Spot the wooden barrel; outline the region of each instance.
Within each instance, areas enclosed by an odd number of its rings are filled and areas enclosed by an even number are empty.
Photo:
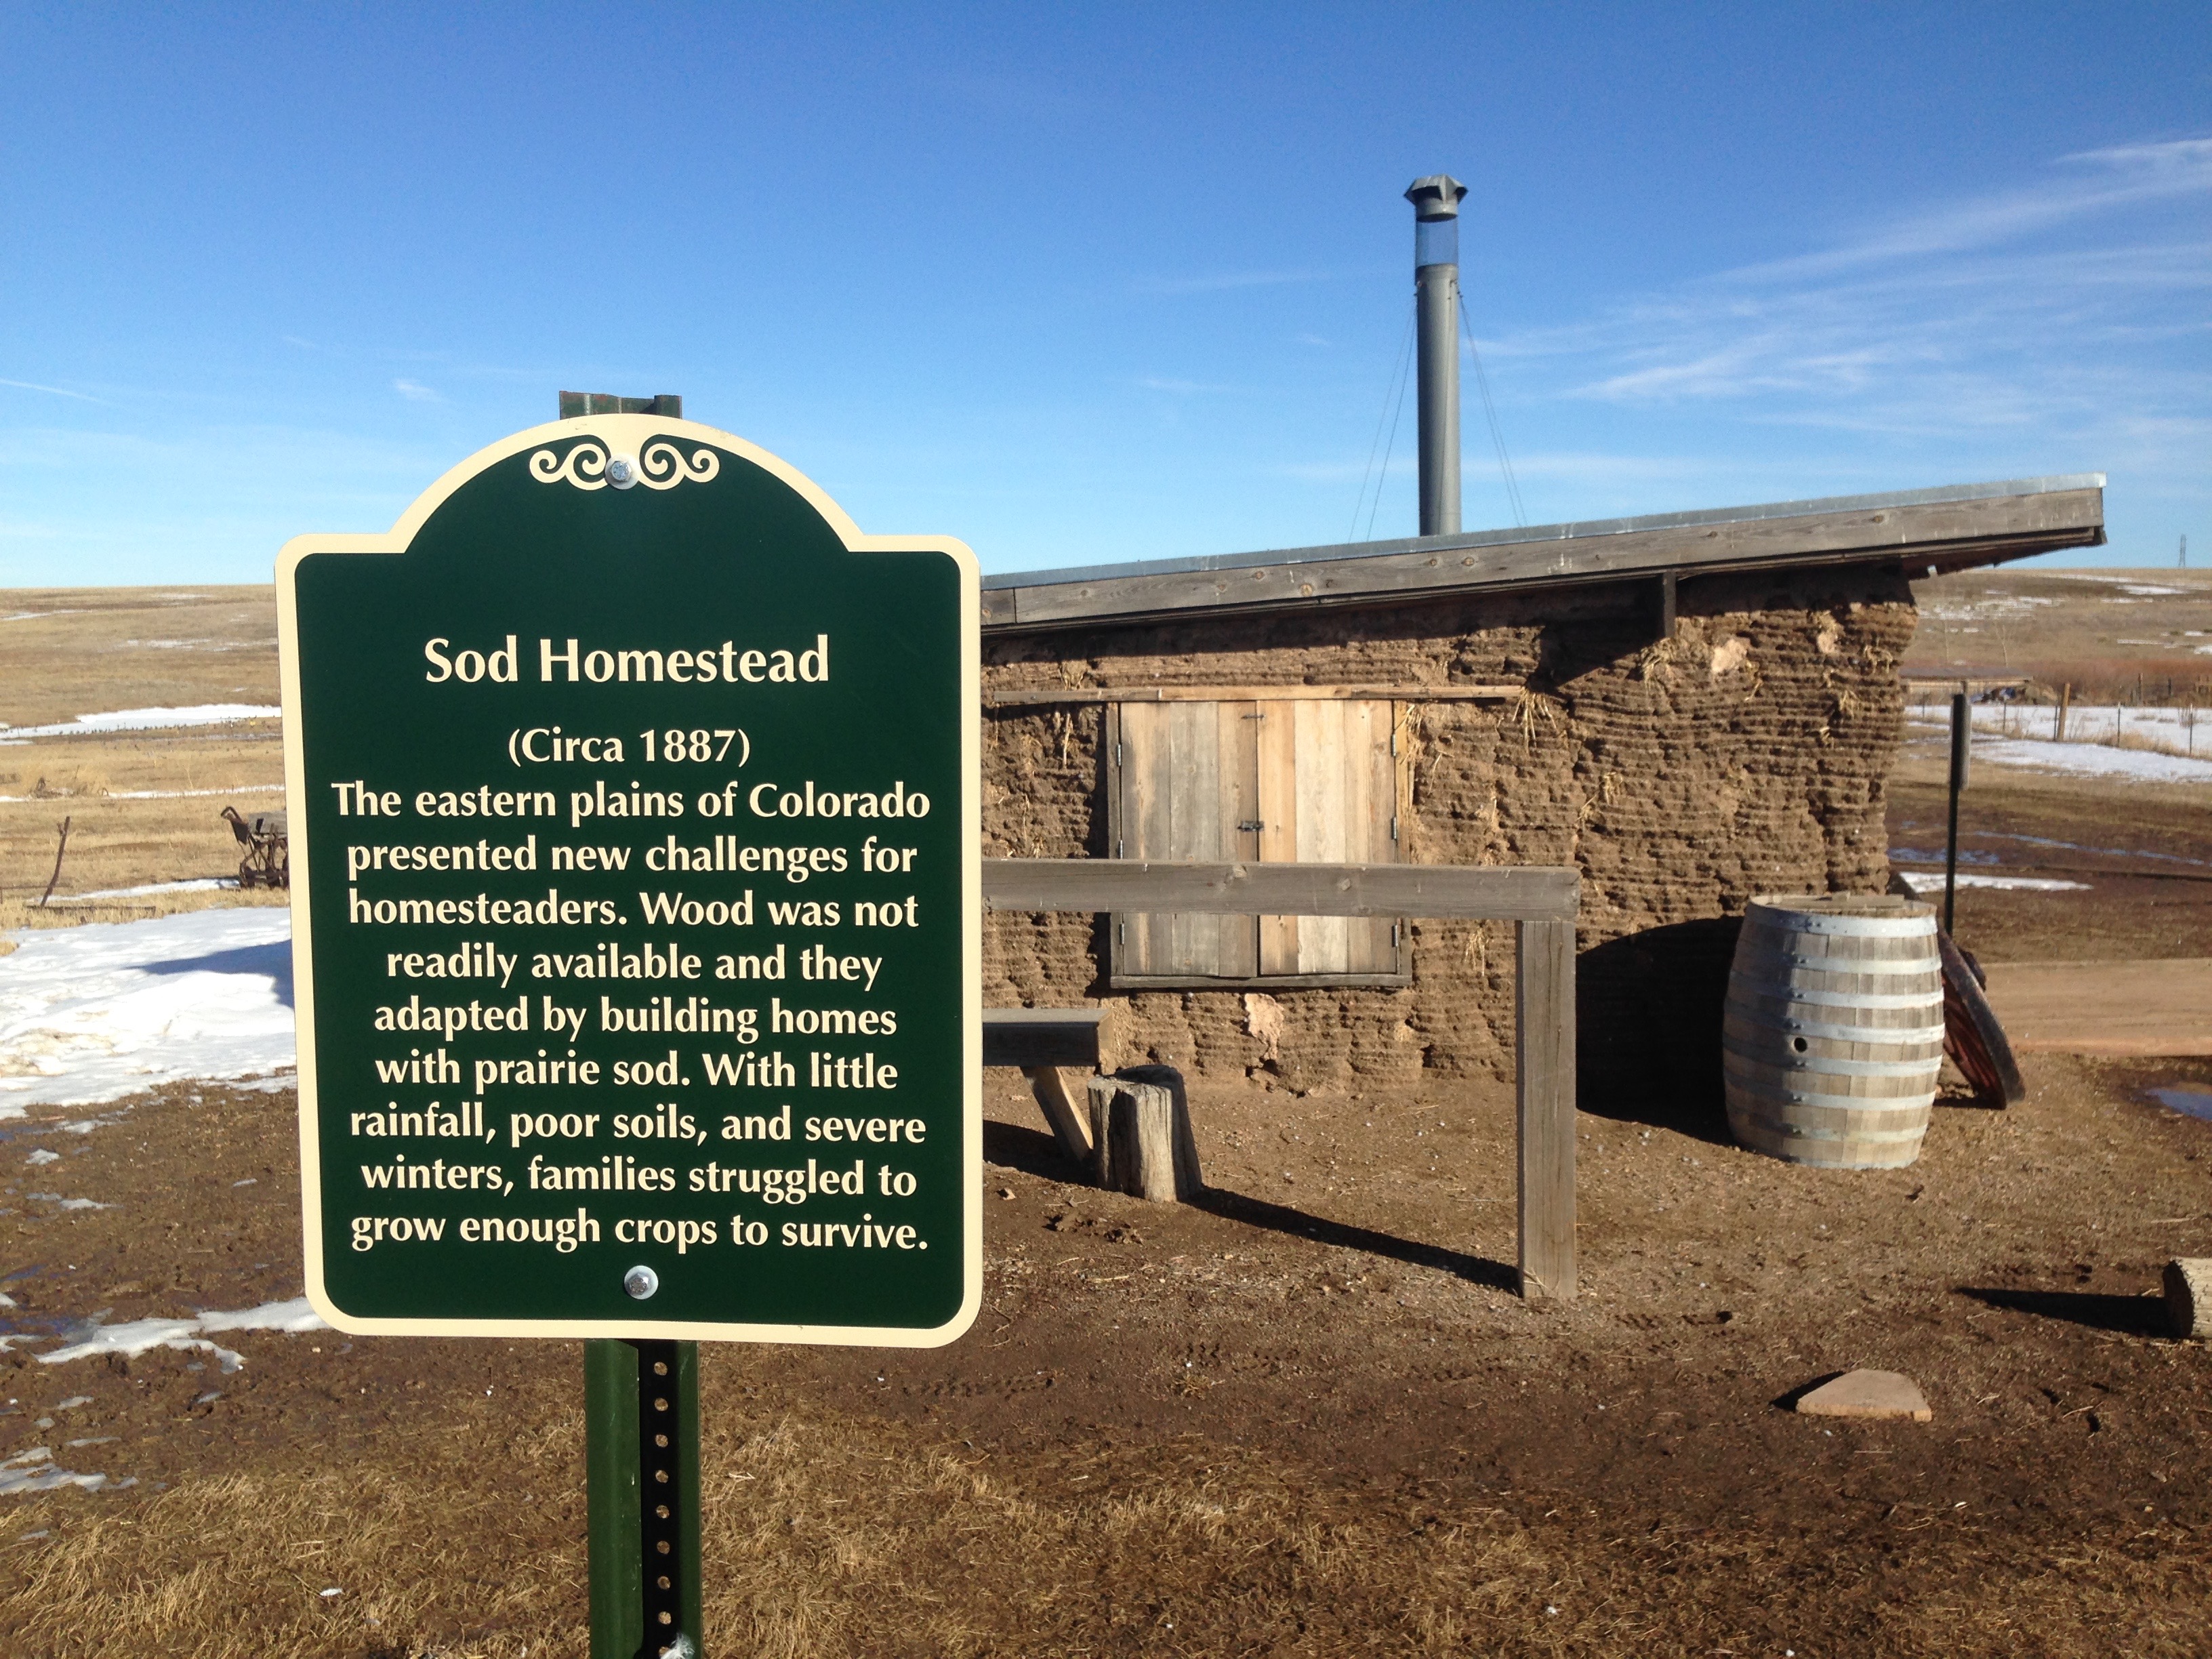
[[[1929,1116],[1944,1048],[1943,988],[1933,906],[1901,897],[1839,895],[1765,896],[1755,897],[1747,908],[1730,973],[1723,1031],[1726,1108],[1734,1135],[1746,1147],[1790,1162],[1826,1168],[1899,1168],[1917,1159]]]

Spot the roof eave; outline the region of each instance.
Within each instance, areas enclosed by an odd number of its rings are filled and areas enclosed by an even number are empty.
[[[993,577],[984,582],[983,627],[989,633],[1028,633],[1260,611],[1422,603],[1504,591],[1528,592],[1674,575],[1680,578],[1895,562],[1917,575],[1996,564],[2063,549],[2104,544],[2101,473],[2050,478],[1509,532]]]

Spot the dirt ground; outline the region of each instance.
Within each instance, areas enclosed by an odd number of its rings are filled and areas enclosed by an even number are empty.
[[[2172,1255],[2212,1255],[2212,1125],[2158,1105],[2150,1088],[2212,1085],[2212,1063],[2035,1056],[2025,1105],[1993,1112],[1948,1094],[1915,1167],[1858,1174],[1795,1169],[1735,1150],[1720,1118],[1630,1097],[1585,1100],[1578,1148],[1583,1294],[1573,1307],[1531,1310],[1510,1293],[1514,1223],[1510,1086],[1462,1084],[1390,1096],[1194,1085],[1205,1202],[1153,1206],[1080,1185],[1012,1072],[988,1074],[986,1311],[963,1341],[935,1352],[708,1347],[702,1358],[709,1652],[775,1655],[1370,1654],[2202,1655],[2212,1602],[2212,1352],[2164,1335],[2157,1273]],[[40,1364],[60,1328],[258,1306],[301,1291],[294,1101],[289,1091],[197,1085],[0,1124],[0,1460],[46,1445],[61,1467],[136,1485],[0,1497],[0,1652],[580,1656],[584,1594],[581,1370],[576,1345],[219,1331],[206,1347]],[[2020,874],[2078,868],[2087,891],[1962,893],[1959,934],[1988,962],[2211,954],[2212,868],[2212,811],[2190,792],[2074,784],[1990,770],[1978,774],[1966,844]],[[1786,1409],[1806,1384],[1860,1364],[1912,1375],[1935,1407],[1928,1425],[1816,1420]],[[1941,827],[1932,761],[1914,751],[1893,792],[1893,844],[1923,848]]]

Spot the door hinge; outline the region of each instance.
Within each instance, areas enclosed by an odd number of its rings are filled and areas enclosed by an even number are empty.
[[[1238,830],[1247,832],[1261,832],[1264,830],[1264,822],[1260,820],[1240,820],[1237,825]]]
[[[1395,844],[1399,839],[1399,819],[1395,814],[1390,820],[1390,839]]]
[[[1117,741],[1115,746],[1115,763],[1118,767],[1123,763],[1123,753],[1121,742]]]
[[[1117,838],[1115,845],[1115,858],[1120,859],[1125,857],[1125,843],[1123,840]]]

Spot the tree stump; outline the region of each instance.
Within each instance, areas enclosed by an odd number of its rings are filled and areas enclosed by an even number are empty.
[[[1195,1198],[1204,1188],[1190,1126],[1183,1078],[1174,1067],[1148,1065],[1088,1079],[1092,1165],[1097,1185],[1158,1202],[1171,1202]]]
[[[2212,1258],[2179,1258],[2170,1261],[2165,1270],[2165,1286],[2172,1332],[2177,1338],[2212,1340]]]

